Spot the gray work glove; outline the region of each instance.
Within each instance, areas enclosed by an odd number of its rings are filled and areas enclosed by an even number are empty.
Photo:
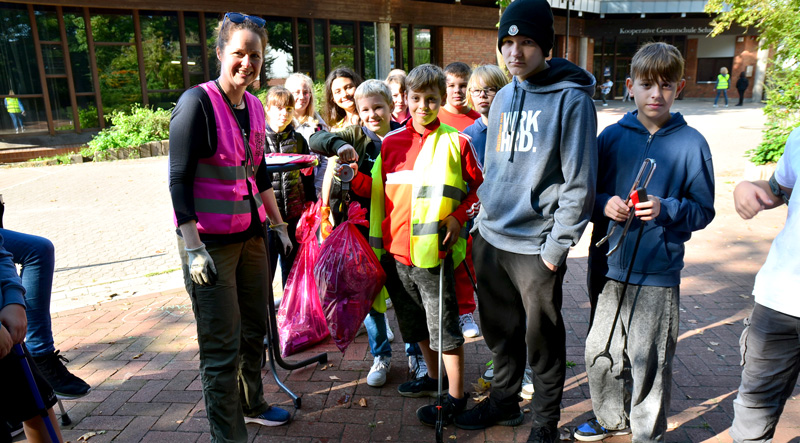
[[[289,255],[292,251],[293,247],[291,240],[288,233],[288,224],[285,222],[278,224],[274,225],[270,225],[270,227],[277,236],[282,246],[282,252],[285,257]]]
[[[217,275],[215,266],[213,260],[207,251],[205,245],[201,244],[202,245],[194,249],[184,248],[188,255],[188,261],[191,279],[194,283],[200,286],[214,286],[217,280]]]

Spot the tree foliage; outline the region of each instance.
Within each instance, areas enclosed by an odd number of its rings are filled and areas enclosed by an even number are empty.
[[[767,67],[765,86],[768,97],[763,111],[768,118],[762,142],[757,148],[748,151],[751,161],[757,165],[777,161],[782,154],[789,133],[800,124],[800,0],[710,0],[706,6],[706,13],[717,14],[711,24],[715,27],[710,35],[715,36],[736,25],[756,29],[767,47],[771,47],[773,55]]]

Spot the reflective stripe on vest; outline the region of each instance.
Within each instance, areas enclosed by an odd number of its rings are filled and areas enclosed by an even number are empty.
[[[250,94],[245,92],[250,123],[249,144],[255,166],[246,165],[246,153],[241,132],[232,111],[212,80],[200,85],[210,98],[214,112],[217,132],[217,145],[215,154],[209,158],[199,159],[193,188],[195,211],[198,218],[197,227],[200,234],[226,234],[244,232],[251,224],[251,199],[255,201],[260,221],[266,221],[266,214],[255,180],[254,172],[264,154],[265,132],[265,118],[263,108],[259,100]],[[253,193],[248,190],[248,181]]]
[[[728,74],[724,74],[726,75],[719,74],[718,76],[718,80],[717,89],[728,89],[730,75]]]
[[[455,211],[467,194],[466,187],[462,175],[460,143],[457,130],[446,125],[440,125],[439,129],[428,136],[415,162],[413,171],[405,170],[387,174],[385,190],[381,179],[382,158],[377,160],[372,172],[373,181],[370,229],[370,242],[379,258],[383,251],[382,222],[384,218],[385,195],[395,195],[403,192],[402,188],[411,187],[411,215],[410,256],[412,265],[423,268],[432,268],[439,265],[438,250],[439,237],[438,232],[439,222]],[[463,260],[466,254],[466,227],[463,225],[458,240],[451,250],[455,267]]]
[[[10,97],[7,97],[5,100],[6,104],[7,112],[11,114],[17,114],[22,112],[19,101],[19,99]]]

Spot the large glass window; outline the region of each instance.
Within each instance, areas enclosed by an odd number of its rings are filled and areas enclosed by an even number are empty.
[[[0,3],[0,102],[5,102],[4,98],[8,96],[13,89],[15,97],[11,97],[19,101],[25,111],[25,116],[21,116],[26,130],[47,130],[47,120],[43,100],[41,96],[42,92],[31,25],[26,5]],[[4,106],[0,113],[0,133],[14,133],[14,127],[11,118]],[[25,95],[39,95],[31,97]]]
[[[331,21],[330,26],[331,62],[330,63],[331,69],[335,69],[336,67],[343,66],[355,69],[355,46],[354,25],[350,23]]]
[[[304,19],[298,19],[297,22],[298,44],[298,52],[299,56],[298,65],[298,71],[313,77],[312,68],[313,70],[313,64],[312,62],[313,56],[311,44],[311,27],[309,21]]]
[[[57,13],[55,7],[49,6],[36,6],[35,14],[40,41],[61,41]]]
[[[321,20],[314,20],[314,52],[316,72],[315,80],[324,81],[327,75],[325,63],[325,23]]]
[[[432,62],[431,43],[431,28],[414,28],[414,66]]]
[[[286,78],[294,71],[293,50],[293,41],[292,24],[291,20],[283,18],[267,18],[268,44],[267,51],[264,61],[264,68],[267,78]]]
[[[94,37],[96,61],[98,71],[101,100],[105,117],[108,121],[113,111],[126,111],[135,103],[142,103],[142,94],[139,76],[139,69],[132,15],[128,13],[117,12],[93,11],[91,15],[92,32]]]
[[[216,28],[219,22],[222,18],[222,16],[218,14],[205,14],[206,40],[206,51],[209,73],[212,79],[219,77],[220,66],[216,54],[216,37],[214,34]]]
[[[82,12],[77,10],[72,11],[65,8],[63,13],[69,53],[73,78],[76,92],[81,93],[94,92],[90,63],[88,55],[88,46],[85,23]]]
[[[48,78],[47,81],[50,104],[52,110],[54,127],[56,131],[71,131],[75,129],[71,105],[69,95],[68,83],[66,78],[58,77],[60,78]]]
[[[173,12],[140,12],[140,21],[141,27],[143,56],[145,67],[146,86],[148,90],[171,90],[184,89],[182,61],[177,13]]]

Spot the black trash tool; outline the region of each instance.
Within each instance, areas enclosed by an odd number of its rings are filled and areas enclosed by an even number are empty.
[[[443,443],[443,428],[444,424],[443,409],[444,402],[443,391],[443,379],[442,375],[443,371],[442,342],[443,293],[444,279],[444,266],[447,250],[443,243],[447,232],[445,228],[439,230],[438,242],[439,258],[439,276],[438,321],[439,325],[438,340],[438,352],[437,407],[437,418],[435,426],[436,443]]]
[[[644,229],[645,224],[643,221],[638,229],[637,237],[632,254],[631,260],[628,266],[620,297],[604,351],[596,355],[593,360],[591,366],[595,365],[599,358],[603,357],[608,358],[613,368],[613,359],[610,352],[610,348],[613,335],[621,310],[629,283],[633,268]],[[643,202],[648,200],[647,193],[645,188],[639,188],[630,195],[629,200],[634,201],[634,208],[631,208],[630,214],[622,237],[615,248],[619,247],[631,221],[634,216],[633,214],[636,203]],[[652,172],[647,181],[652,176]]]
[[[21,366],[35,403],[36,408],[39,410],[39,414],[43,420],[50,438],[52,442],[60,442],[60,440],[53,424],[50,419],[48,411],[41,396],[25,353],[21,344],[18,343],[12,346],[12,351],[19,357]]]

